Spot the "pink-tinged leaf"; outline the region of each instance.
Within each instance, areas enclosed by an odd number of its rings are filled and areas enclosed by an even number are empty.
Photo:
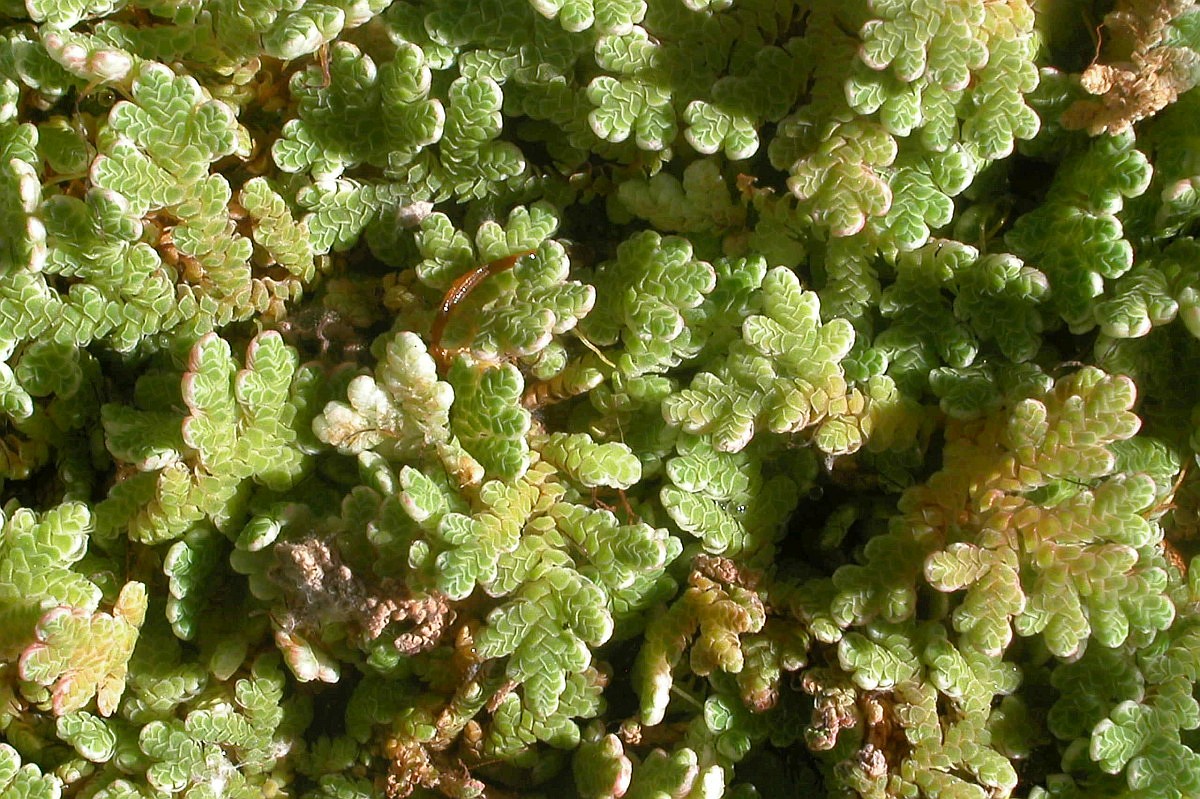
[[[35,642],[25,649],[19,660],[20,677],[50,688],[53,713],[59,716],[82,709],[95,696],[100,714],[109,717],[116,710],[125,686],[127,664],[137,640],[139,629],[144,620],[147,603],[146,587],[141,583],[131,582],[124,586],[114,606],[113,614],[89,612],[78,608],[56,607],[47,612],[37,625]]]

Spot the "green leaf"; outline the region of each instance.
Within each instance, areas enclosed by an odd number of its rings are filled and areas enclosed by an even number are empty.
[[[842,424],[865,411],[865,401],[848,386],[839,362],[850,350],[855,336],[852,325],[839,318],[822,325],[818,295],[803,290],[795,273],[781,266],[768,273],[762,284],[763,315],[749,316],[742,325],[742,341],[731,346],[717,373],[703,372],[694,379],[691,387],[667,398],[662,407],[665,419],[691,433],[710,433],[719,452],[738,452],[747,446],[758,428],[777,433],[795,433],[813,425],[828,454],[855,452],[863,442],[856,423]]]
[[[117,740],[116,735],[109,728],[104,720],[86,712],[73,712],[58,717],[56,721],[56,731],[59,738],[73,746],[80,755],[93,762],[102,763],[111,759],[116,750]]]
[[[531,422],[530,413],[519,403],[525,386],[520,371],[511,364],[480,370],[468,364],[467,360],[459,357],[452,366],[448,378],[456,397],[450,416],[451,430],[462,445],[484,468],[487,474],[510,480],[523,476],[530,463],[527,436]]]
[[[34,763],[22,765],[20,756],[14,748],[6,743],[0,743],[0,791],[14,799],[57,799],[62,795],[63,783],[57,776],[41,773],[41,769]]]
[[[98,186],[119,192],[130,201],[137,214],[144,214],[149,208],[175,205],[183,200],[188,187],[204,178],[210,163],[233,152],[237,145],[237,129],[233,111],[223,102],[207,99],[194,78],[176,76],[164,65],[147,62],[136,70],[132,88],[132,101],[119,102],[110,113],[107,143],[92,166],[92,178]]]
[[[585,487],[594,488],[603,486],[620,489],[630,488],[641,480],[642,470],[640,462],[628,446],[618,442],[597,443],[587,434],[554,433],[538,449],[543,457]]]
[[[509,656],[505,674],[512,680],[523,685],[526,705],[537,715],[547,717],[555,713],[569,673],[585,670],[591,663],[590,646],[598,646],[608,640],[613,630],[612,618],[605,607],[604,593],[599,587],[570,570],[554,569],[535,581],[526,584],[511,601],[491,612],[476,641],[477,650],[482,658]]]

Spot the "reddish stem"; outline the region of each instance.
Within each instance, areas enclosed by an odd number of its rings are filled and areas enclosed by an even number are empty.
[[[500,258],[479,266],[465,273],[455,280],[444,296],[430,331],[430,350],[437,360],[444,365],[447,359],[447,352],[441,345],[441,340],[454,308],[466,298],[472,290],[489,277],[513,268],[521,258],[534,253],[537,250],[526,250]]]

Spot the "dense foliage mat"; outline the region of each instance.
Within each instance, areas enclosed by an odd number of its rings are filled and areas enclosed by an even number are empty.
[[[352,799],[420,797],[1055,799],[1196,799],[1200,782],[1200,536],[1200,7],[1187,0],[0,0],[0,794],[7,799]]]

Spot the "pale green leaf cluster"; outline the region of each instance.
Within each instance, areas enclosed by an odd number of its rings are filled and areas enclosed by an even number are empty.
[[[22,758],[16,750],[7,744],[0,744],[0,786],[7,794],[19,799],[53,799],[61,795],[62,782],[52,774],[45,774],[34,764],[22,765]]]
[[[862,431],[856,417],[862,417],[866,399],[848,384],[839,363],[855,341],[853,327],[839,319],[822,325],[818,295],[803,289],[793,271],[779,267],[766,275],[761,286],[763,314],[748,317],[742,326],[742,341],[733,343],[723,365],[715,372],[701,372],[689,388],[672,395],[663,405],[666,420],[692,433],[710,433],[717,451],[738,452],[747,446],[758,430],[792,434],[811,428],[810,434],[820,451],[830,454],[854,453],[863,443]]]
[[[1189,653],[1195,649],[1195,627],[1189,622],[1179,629],[1160,634],[1144,656],[1138,658],[1120,649],[1090,649],[1082,658],[1053,674],[1053,683],[1062,692],[1049,713],[1049,727],[1060,740],[1071,742],[1081,766],[1078,773],[1091,772],[1093,780],[1112,786],[1113,791],[1145,792],[1180,798],[1195,790],[1197,775],[1194,751],[1180,740],[1200,723],[1189,685],[1196,676]],[[1061,786],[1062,796],[1078,796],[1082,785],[1074,778]]]
[[[263,333],[248,346],[244,367],[239,370],[226,341],[210,333],[193,347],[175,402],[187,408],[184,417],[169,412],[113,406],[105,412],[105,429],[114,457],[127,461],[137,470],[97,507],[99,536],[110,540],[123,530],[131,539],[155,543],[175,539],[205,517],[224,527],[249,479],[278,490],[291,486],[305,470],[306,454],[300,446],[294,421],[312,399],[304,393],[303,370],[297,371],[296,357],[277,333]],[[135,429],[155,440],[154,450],[128,450],[120,443],[134,437]],[[141,405],[153,407],[155,385],[146,384]]]
[[[3,531],[4,548],[0,551],[0,606],[6,622],[2,644],[6,655],[27,685],[27,701],[42,703],[57,715],[78,711],[94,698],[102,715],[112,715],[125,687],[126,668],[146,612],[147,594],[144,584],[129,581],[121,587],[119,597],[110,592],[105,605],[113,610],[111,614],[100,609],[114,583],[76,569],[85,556],[94,521],[88,507],[76,503],[60,505],[40,516],[11,503],[7,508]]]
[[[543,458],[555,466],[572,480],[587,488],[595,489],[603,486],[616,489],[629,489],[641,481],[641,464],[627,446],[616,442],[598,443],[586,434],[576,434],[554,433],[539,449]]]
[[[451,414],[451,429],[463,446],[483,468],[485,474],[509,480],[522,476],[530,465],[529,445],[526,436],[531,424],[530,414],[520,403],[524,385],[521,373],[509,363],[495,368],[476,369],[461,358],[455,363],[448,377],[455,390],[456,401]]]
[[[350,44],[340,42],[330,49],[329,60],[329,85],[323,88],[311,73],[297,73],[292,86],[303,114],[285,127],[284,135],[273,144],[272,154],[281,168],[289,172],[309,171],[316,177],[334,178],[360,163],[369,163],[382,168],[414,158],[425,148],[442,138],[447,113],[441,101],[429,97],[431,74],[422,51],[410,44],[380,69],[371,57]],[[377,125],[382,117],[388,136],[380,137]],[[354,120],[356,124],[348,127],[347,120]]]
[[[881,294],[879,311],[892,322],[875,337],[874,345],[886,355],[888,374],[904,387],[927,378],[936,393],[951,380],[962,381],[988,364],[990,353],[997,349],[1012,364],[1024,364],[1037,355],[1046,321],[1041,306],[1051,294],[1045,274],[1009,254],[982,255],[974,248],[955,241],[934,240],[912,252],[900,254],[895,263],[895,281]]]
[[[708,438],[684,433],[676,443],[676,455],[666,462],[665,468],[669,481],[660,491],[660,500],[666,512],[680,529],[700,539],[702,548],[708,553],[746,556],[770,551],[784,520],[795,510],[800,487],[810,484],[817,466],[813,461],[795,463],[791,474],[764,475],[761,461],[754,452],[722,452]]]
[[[16,656],[30,637],[36,624],[44,612],[56,607],[73,607],[90,613],[98,609],[103,593],[101,588],[71,567],[85,556],[94,521],[91,511],[83,504],[64,504],[42,514],[12,505],[5,507],[3,549],[0,553],[0,588],[6,621],[3,648],[7,658]]]
[[[613,622],[606,608],[603,590],[571,570],[549,568],[535,578],[524,581],[520,590],[507,602],[490,613],[476,643],[478,654],[485,659],[508,656],[505,675],[522,686],[523,708],[538,717],[545,718],[554,715],[566,686],[568,673],[581,672],[591,665],[590,648],[604,644],[612,634]]]
[[[145,756],[145,778],[154,789],[168,795],[197,796],[229,795],[239,797],[261,795],[265,774],[274,767],[276,757],[273,739],[285,715],[280,706],[283,688],[283,675],[277,662],[264,658],[255,662],[252,673],[236,681],[232,694],[217,698],[208,706],[191,711],[182,719],[153,720],[142,727],[138,736],[138,744]]]
[[[223,554],[222,540],[217,532],[208,526],[197,526],[189,530],[182,540],[177,541],[168,549],[163,562],[163,573],[168,577],[170,594],[165,614],[175,633],[181,640],[194,640],[200,618],[208,603],[204,584],[211,578]]]
[[[887,230],[894,246],[910,250],[923,244],[932,228],[948,223],[952,211],[950,202],[988,162],[1011,155],[1016,139],[1030,139],[1038,133],[1040,120],[1024,98],[1037,87],[1035,14],[1025,2],[990,4],[968,0],[951,3],[870,2],[859,9],[861,25],[854,36],[832,8],[818,10],[807,22],[815,34],[843,44],[813,67],[812,105],[785,117],[771,151],[772,163],[792,174],[787,184],[814,222],[835,236],[854,236],[870,221],[873,228]]]
[[[593,278],[594,283],[627,286],[623,292],[606,292],[599,297],[595,307],[582,326],[583,333],[598,346],[620,344],[619,356],[612,362],[626,378],[661,372],[696,354],[702,345],[687,323],[689,310],[697,308],[715,287],[716,275],[710,263],[695,258],[692,243],[681,237],[664,237],[652,232],[643,232],[620,243],[615,261],[606,261],[597,268]]]
[[[447,216],[434,213],[423,219],[414,238],[423,258],[416,271],[423,281],[444,292],[451,290],[455,280],[479,267],[498,262],[508,265],[506,269],[489,275],[450,309],[440,346],[448,353],[467,352],[477,361],[495,362],[505,358],[521,358],[535,364],[540,357],[560,360],[553,355],[561,349],[551,346],[555,336],[571,331],[592,309],[596,294],[594,287],[568,278],[571,263],[561,242],[549,238],[559,228],[559,214],[548,202],[513,208],[505,225],[489,220],[478,226],[473,249],[466,234],[454,228]]]
[[[589,799],[603,799],[610,796],[623,795],[628,789],[633,770],[632,762],[625,753],[620,739],[615,734],[604,734],[603,728],[597,725],[589,725],[580,744],[573,757],[573,767],[576,787],[582,797]]]
[[[691,163],[684,169],[682,179],[669,172],[661,172],[645,178],[635,178],[621,183],[618,192],[619,200],[631,213],[648,221],[657,229],[677,232],[699,234],[710,232],[714,227],[718,229],[737,229],[745,223],[746,210],[734,202],[717,163],[711,159],[701,159]]]
[[[521,541],[521,532],[527,518],[554,484],[547,485],[548,469],[535,468],[525,472],[521,479],[507,484],[500,480],[489,480],[480,487],[476,508],[470,514],[451,509],[452,489],[438,484],[422,473],[408,467],[401,472],[401,504],[406,513],[423,528],[426,537],[414,543],[407,557],[417,576],[422,573],[437,589],[452,598],[465,598],[471,594],[476,584],[487,586],[497,579],[501,555],[515,550]]]
[[[1127,198],[1141,195],[1148,187],[1152,171],[1145,155],[1135,148],[1132,134],[1099,139],[1086,149],[1069,158],[1051,186],[1045,204],[1019,219],[1006,239],[1017,255],[1025,257],[1037,256],[1033,263],[1048,279],[1055,309],[1075,332],[1081,332],[1095,325],[1094,299],[1104,290],[1105,281],[1118,279],[1133,265],[1133,245],[1124,237],[1122,225],[1117,215]]]

